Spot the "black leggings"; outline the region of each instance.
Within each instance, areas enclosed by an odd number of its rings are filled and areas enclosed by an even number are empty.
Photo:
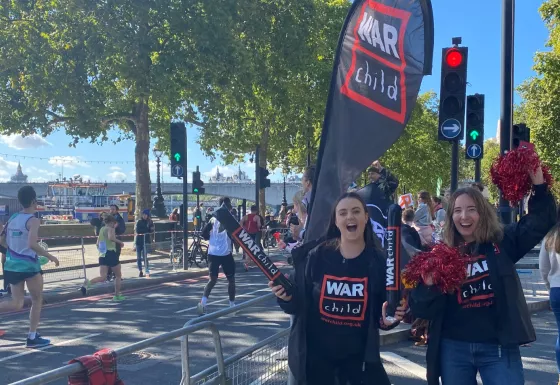
[[[220,267],[221,266],[228,281],[228,293],[230,301],[234,301],[236,292],[235,277],[235,262],[232,255],[230,254],[225,256],[220,256],[208,255],[209,275],[209,281],[204,290],[204,296],[208,298],[217,281]]]

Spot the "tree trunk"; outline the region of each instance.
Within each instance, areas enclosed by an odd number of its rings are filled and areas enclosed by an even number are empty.
[[[264,130],[263,134],[261,138],[260,145],[259,164],[258,166],[265,168],[267,167],[267,159],[269,136],[269,128],[267,123]],[[259,189],[259,207],[261,216],[265,217],[266,213],[266,204],[265,189]]]
[[[142,101],[135,106],[137,113],[135,144],[135,159],[136,181],[136,208],[135,215],[137,219],[140,218],[140,214],[143,210],[152,208],[151,193],[151,182],[149,170],[149,160],[150,138],[149,132],[148,109],[148,104]]]

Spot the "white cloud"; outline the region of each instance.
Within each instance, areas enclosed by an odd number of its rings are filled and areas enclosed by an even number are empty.
[[[116,171],[121,171],[121,168],[117,166],[113,166],[109,168],[111,169],[109,170]]]
[[[12,173],[15,173],[16,170],[18,165],[18,162],[5,160],[4,158],[0,157],[0,169],[7,170],[13,170]]]
[[[24,136],[20,134],[13,134],[11,135],[0,135],[0,140],[9,147],[19,150],[26,149],[32,149],[49,146],[53,145],[39,135],[33,134],[28,136]]]
[[[70,169],[78,167],[78,166],[83,167],[90,167],[90,165],[82,161],[81,158],[73,156],[54,156],[56,157],[51,157],[48,162],[50,164],[58,166],[63,166]]]
[[[10,176],[15,174],[17,168],[18,162],[9,161],[4,159],[0,157],[0,182],[6,182],[10,180]]]
[[[58,176],[58,172],[50,171],[32,166],[23,168],[23,172],[27,174],[38,174],[44,177],[45,176],[54,177]]]
[[[136,171],[134,170],[132,171],[130,171],[129,174],[133,177],[135,178],[136,176]]]
[[[107,174],[107,177],[109,181],[119,181],[126,180],[127,175],[123,172],[119,171],[114,171],[111,173]]]

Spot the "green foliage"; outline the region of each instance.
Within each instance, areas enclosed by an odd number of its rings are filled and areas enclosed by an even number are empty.
[[[490,169],[493,162],[500,154],[500,147],[498,142],[494,139],[490,139],[485,141],[484,146],[484,156],[481,162],[481,174],[482,182],[489,190],[489,198],[490,202],[494,203],[499,200],[499,191],[497,187],[492,183],[490,173]]]
[[[518,89],[523,98],[523,102],[519,109],[519,118],[522,118],[531,130],[531,140],[535,145],[540,156],[551,168],[552,174],[557,180],[560,176],[560,158],[558,154],[558,143],[560,143],[560,88],[560,0],[550,0],[543,2],[540,8],[541,15],[549,30],[549,38],[547,44],[550,50],[543,52],[538,52],[535,56],[534,69],[537,75],[526,80]]]
[[[437,141],[438,107],[436,93],[430,92],[419,96],[414,110],[403,134],[381,159],[381,163],[400,179],[399,195],[405,190],[414,194],[422,190],[426,190],[435,193],[438,176],[442,179],[442,186],[448,186],[450,181],[450,173],[451,147],[450,143]]]
[[[201,148],[208,156],[216,157],[219,151],[224,163],[233,163],[242,160],[245,155],[254,151],[256,145],[261,145],[261,158],[266,159],[268,168],[274,168],[287,163],[300,172],[305,163],[307,138],[312,138],[311,143],[314,161],[324,113],[333,61],[339,33],[350,4],[344,0],[329,1],[319,0],[289,0],[283,1],[255,1],[258,11],[250,18],[251,22],[243,32],[242,38],[250,54],[242,72],[236,75],[236,84],[233,88],[228,84],[215,86],[205,96],[205,103],[199,103],[199,113],[202,118],[199,141]],[[234,74],[240,69],[232,68]]]

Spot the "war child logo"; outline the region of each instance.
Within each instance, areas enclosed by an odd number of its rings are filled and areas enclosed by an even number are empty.
[[[320,299],[320,312],[324,321],[326,322],[348,326],[360,326],[359,322],[364,320],[367,308],[368,292],[368,277],[358,278],[339,277],[328,275],[324,275]]]
[[[239,227],[232,235],[236,240],[238,240],[241,246],[244,250],[255,262],[261,266],[263,271],[267,276],[270,280],[274,280],[281,274],[279,270],[265,254],[258,244],[255,241],[251,235],[246,232],[243,228]]]
[[[365,1],[353,30],[354,42],[352,49],[351,62],[342,67],[349,69],[345,75],[345,81],[341,88],[340,92],[355,101],[387,117],[400,123],[404,123],[407,109],[406,77],[404,70],[406,66],[404,47],[404,41],[407,24],[411,15],[409,12],[384,5],[373,0]]]

